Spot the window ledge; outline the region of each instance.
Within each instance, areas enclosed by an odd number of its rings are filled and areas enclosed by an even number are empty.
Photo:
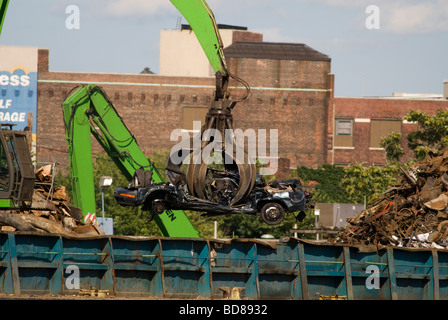
[[[356,148],[354,147],[349,147],[337,146],[332,147],[335,149],[346,150],[353,150]]]

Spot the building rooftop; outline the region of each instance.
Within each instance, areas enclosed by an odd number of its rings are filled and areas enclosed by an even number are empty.
[[[232,25],[222,24],[217,24],[218,29],[225,29],[234,30],[247,31],[248,29],[247,27],[241,26]],[[192,30],[191,26],[188,24],[181,24],[181,30]]]
[[[224,53],[226,57],[241,58],[267,59],[290,60],[323,61],[331,61],[330,57],[304,44],[296,43],[285,43],[263,42],[237,42],[224,49]]]

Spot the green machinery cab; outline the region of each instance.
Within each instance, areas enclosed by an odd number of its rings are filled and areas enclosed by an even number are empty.
[[[34,169],[30,153],[26,131],[11,130],[15,124],[3,123],[0,126],[0,209],[10,209],[23,207],[28,202],[32,200],[35,178]]]

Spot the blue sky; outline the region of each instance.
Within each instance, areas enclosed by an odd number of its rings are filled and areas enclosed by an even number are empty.
[[[335,96],[390,96],[394,92],[427,93],[441,94],[444,80],[448,79],[448,0],[400,0],[396,1],[380,0],[208,0],[218,23],[245,26],[250,30],[264,33],[264,41],[304,43],[332,57],[332,71],[335,75]],[[148,65],[154,72],[159,72],[159,49],[160,31],[164,29],[175,29],[180,14],[169,0],[11,0],[0,40],[0,45],[34,46],[50,49],[50,71],[138,73]],[[80,29],[66,29],[66,7],[74,4],[80,9]],[[368,5],[375,5],[379,11],[379,29],[367,29],[366,20],[372,18],[372,11],[366,12]]]

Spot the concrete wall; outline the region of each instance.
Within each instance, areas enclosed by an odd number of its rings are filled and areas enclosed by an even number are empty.
[[[160,33],[160,75],[169,76],[202,77],[214,77],[214,72],[204,52],[192,30],[162,30]],[[262,34],[247,31],[228,29],[220,29],[220,33],[224,48],[237,41],[262,41]]]

